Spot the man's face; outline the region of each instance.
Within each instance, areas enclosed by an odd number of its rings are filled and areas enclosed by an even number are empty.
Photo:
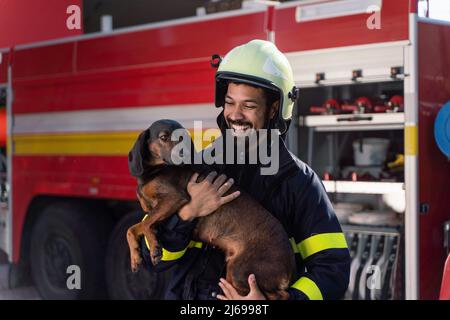
[[[249,134],[251,129],[260,129],[264,128],[267,117],[273,118],[278,110],[279,102],[276,102],[268,109],[263,89],[243,84],[230,83],[225,98],[224,115],[228,128],[232,129],[232,133],[236,136],[245,136]]]

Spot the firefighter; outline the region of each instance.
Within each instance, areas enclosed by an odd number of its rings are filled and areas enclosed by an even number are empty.
[[[296,279],[288,290],[289,298],[294,300],[317,299],[341,299],[349,285],[350,257],[345,238],[323,185],[313,170],[289,152],[283,140],[289,126],[295,99],[298,93],[294,84],[292,71],[288,61],[273,43],[261,40],[253,40],[230,51],[221,62],[216,73],[216,83],[215,106],[223,109],[217,119],[218,125],[224,135],[226,129],[231,129],[234,135],[245,135],[249,129],[278,129],[279,168],[275,175],[261,175],[260,164],[232,164],[214,165],[216,171],[234,180],[237,185],[251,195],[279,220],[287,232],[296,256],[297,270]],[[149,268],[158,271],[172,269],[171,276],[165,295],[165,299],[265,299],[264,295],[258,289],[258,281],[251,274],[249,278],[250,293],[246,297],[239,296],[232,286],[224,280],[225,263],[223,253],[216,248],[193,241],[191,237],[197,217],[206,215],[217,209],[221,195],[218,190],[225,179],[221,176],[219,184],[209,181],[197,183],[191,179],[188,189],[192,201],[158,227],[158,238],[163,251],[162,260],[154,267],[151,263],[145,241],[141,241],[144,264]]]

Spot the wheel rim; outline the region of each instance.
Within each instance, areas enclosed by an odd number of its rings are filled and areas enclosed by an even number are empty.
[[[51,286],[52,286],[56,289],[67,289],[67,283],[66,285],[67,277],[67,267],[73,264],[73,258],[71,254],[71,247],[68,241],[60,235],[56,234],[52,234],[47,237],[45,242],[44,253],[44,267],[47,278]]]

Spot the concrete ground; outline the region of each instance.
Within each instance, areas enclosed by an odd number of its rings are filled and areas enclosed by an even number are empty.
[[[0,250],[0,300],[39,300],[41,299],[39,295],[34,287],[24,287],[13,289],[8,289],[8,267],[6,254]]]

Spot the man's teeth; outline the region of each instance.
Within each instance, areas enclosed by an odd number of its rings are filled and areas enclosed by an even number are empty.
[[[244,131],[248,129],[250,127],[248,126],[236,125],[232,125],[233,130],[236,131]]]

